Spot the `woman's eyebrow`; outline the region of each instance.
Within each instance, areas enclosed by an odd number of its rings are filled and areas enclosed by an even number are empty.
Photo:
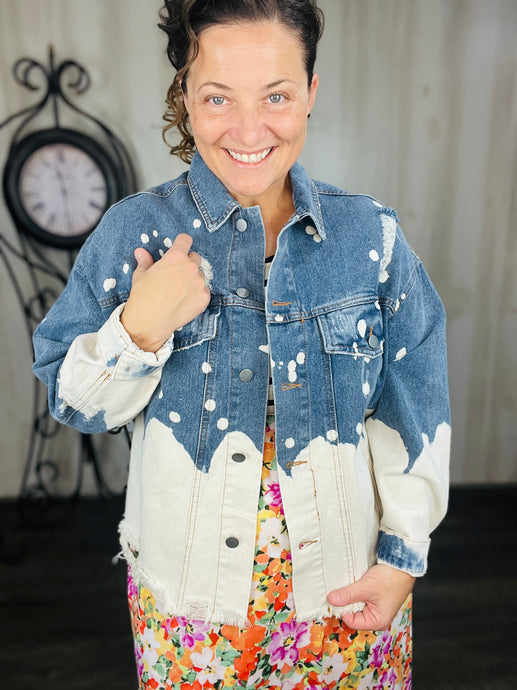
[[[233,89],[227,85],[217,82],[213,81],[209,81],[204,83],[200,85],[200,89],[208,87],[223,90],[229,91],[233,91]]]
[[[209,81],[200,85],[199,89],[208,88],[206,87],[229,91],[235,91],[230,86],[214,81]],[[284,83],[295,83],[294,80],[287,78],[281,78],[268,84],[263,87],[263,91],[267,91],[280,85]]]
[[[297,83],[293,80],[288,78],[282,78],[277,80],[266,85],[263,90],[266,91],[281,85],[281,84],[286,83],[290,83],[294,84]]]

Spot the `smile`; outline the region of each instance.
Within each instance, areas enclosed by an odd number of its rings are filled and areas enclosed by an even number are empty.
[[[246,163],[258,163],[265,159],[269,155],[273,149],[273,146],[258,153],[247,154],[243,154],[235,152],[229,149],[225,149],[231,157],[235,160],[239,162]]]

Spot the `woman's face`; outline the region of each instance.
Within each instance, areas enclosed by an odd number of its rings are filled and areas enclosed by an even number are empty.
[[[199,35],[199,53],[188,73],[185,100],[197,149],[207,165],[223,183],[235,199],[244,206],[276,204],[289,192],[288,172],[297,159],[303,147],[306,133],[307,117],[313,105],[318,83],[316,74],[308,87],[303,51],[296,35],[282,24],[271,22],[249,23],[212,26]]]

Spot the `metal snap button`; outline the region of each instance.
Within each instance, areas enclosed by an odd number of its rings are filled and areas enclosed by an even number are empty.
[[[243,298],[247,298],[249,295],[249,290],[245,288],[239,288],[236,290],[236,294],[240,297]]]
[[[239,377],[242,382],[248,382],[252,379],[254,374],[253,373],[250,369],[244,369],[239,373]]]
[[[242,453],[234,453],[232,456],[232,460],[237,463],[239,463],[244,462],[246,458],[244,454]]]
[[[370,334],[368,338],[368,344],[372,349],[376,349],[379,345],[379,341],[378,337],[374,334]]]
[[[239,218],[236,222],[236,229],[240,232],[245,232],[248,226],[247,222],[243,218]]]
[[[228,547],[231,548],[235,548],[239,545],[239,541],[237,538],[233,537],[228,537],[225,542]]]

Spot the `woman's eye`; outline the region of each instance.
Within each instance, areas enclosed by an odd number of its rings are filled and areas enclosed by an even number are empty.
[[[271,94],[269,97],[269,101],[274,104],[278,104],[279,103],[283,100],[283,96],[281,94],[275,93],[276,94]]]
[[[209,99],[211,103],[217,106],[219,106],[223,105],[225,101],[224,97],[218,96],[214,96]]]

